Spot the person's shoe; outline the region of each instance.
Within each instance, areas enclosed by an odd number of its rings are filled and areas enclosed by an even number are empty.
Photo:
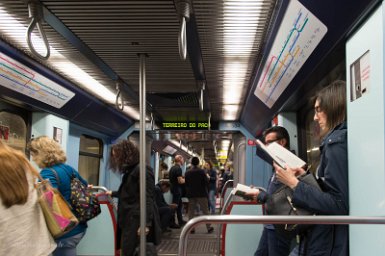
[[[183,226],[188,222],[185,221],[181,221],[183,222],[179,223],[179,226]]]
[[[180,227],[180,226],[174,223],[169,226],[169,227],[173,229],[179,229]]]
[[[213,227],[209,227],[207,230],[207,232],[210,233],[208,234],[213,233],[214,229]]]
[[[195,229],[192,229],[190,232],[190,234],[195,234]]]

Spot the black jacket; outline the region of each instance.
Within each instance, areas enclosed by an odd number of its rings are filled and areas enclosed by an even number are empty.
[[[323,192],[300,181],[294,191],[293,203],[299,207],[307,208],[315,212],[320,215],[349,215],[348,180],[347,140],[347,128],[346,123],[342,123],[329,133],[323,140],[320,147],[321,154],[320,163],[317,174],[320,180],[320,184]],[[315,225],[308,232],[306,236],[307,254],[312,256],[319,255],[345,256],[349,254],[349,244],[348,239],[349,233],[347,225]]]
[[[159,184],[159,182],[155,187],[155,198],[156,206],[157,204],[158,208],[163,207],[169,207],[169,206],[165,200],[163,194],[162,190],[161,192],[161,188]]]
[[[136,232],[140,225],[140,169],[138,164],[137,166],[128,167],[125,171],[119,190],[112,193],[112,196],[119,197],[118,208],[118,246],[119,244],[121,234],[130,234],[132,237],[131,241],[139,241]],[[150,233],[147,238],[149,242],[153,242],[156,245],[160,243],[160,239],[161,233],[158,209],[154,200],[155,192],[154,175],[151,168],[147,166],[146,173],[146,226],[150,228]],[[126,251],[134,250],[137,244],[134,242],[128,246],[131,248],[126,248]],[[125,247],[129,245],[121,245]],[[123,232],[127,230],[130,232]]]
[[[209,182],[204,170],[197,167],[193,167],[185,173],[186,194],[188,198],[199,198],[203,197],[207,198],[208,196],[208,182]]]

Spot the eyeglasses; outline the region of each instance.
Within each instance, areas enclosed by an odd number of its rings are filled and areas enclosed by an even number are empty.
[[[324,112],[323,111],[320,106],[315,106],[317,107],[314,107],[315,114],[319,114],[320,112]]]

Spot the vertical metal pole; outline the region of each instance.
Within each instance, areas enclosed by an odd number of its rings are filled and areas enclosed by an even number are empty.
[[[140,141],[139,139],[140,147],[140,210],[141,208],[140,215],[140,256],[146,256],[146,231],[145,233],[146,225],[146,160],[146,126],[146,75],[145,63],[146,59],[146,54],[141,53],[139,56],[140,60],[139,73],[139,79],[140,113]]]

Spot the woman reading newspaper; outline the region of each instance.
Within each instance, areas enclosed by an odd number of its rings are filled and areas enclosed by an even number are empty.
[[[344,81],[336,81],[324,88],[316,95],[314,102],[314,108],[315,110],[314,119],[319,125],[323,138],[321,142],[320,149],[321,154],[320,161],[316,174],[321,184],[322,191],[306,184],[298,180],[296,176],[305,172],[302,168],[291,168],[287,166],[286,171],[274,163],[275,170],[278,180],[290,187],[294,190],[293,200],[293,204],[297,206],[314,210],[318,215],[348,215],[349,211],[348,198],[348,173],[347,150],[346,100],[346,86]],[[348,237],[348,225],[315,225],[305,234],[305,242],[301,244],[300,252],[304,253],[304,255],[334,255],[343,256],[349,254]]]

